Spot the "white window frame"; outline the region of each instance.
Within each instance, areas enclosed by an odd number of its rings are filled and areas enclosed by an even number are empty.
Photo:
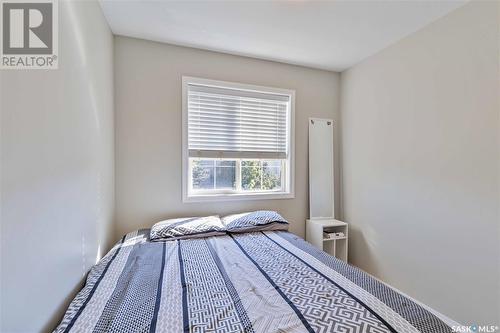
[[[293,90],[237,83],[184,76],[182,78],[182,188],[183,202],[229,201],[240,200],[290,199],[295,197],[295,162],[294,158],[295,152],[295,91]],[[290,115],[288,123],[288,127],[289,139],[287,143],[287,149],[288,155],[285,164],[285,169],[286,176],[283,176],[282,181],[283,191],[265,191],[237,193],[223,189],[219,191],[197,191],[191,192],[191,164],[189,159],[188,144],[188,109],[187,96],[189,84],[205,85],[215,87],[228,88],[260,92],[286,95],[290,97]]]

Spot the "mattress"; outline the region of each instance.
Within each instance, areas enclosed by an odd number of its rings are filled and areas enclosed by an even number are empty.
[[[446,323],[425,308],[360,270],[337,259],[314,247],[296,235],[282,231],[268,231],[172,241],[154,242],[149,241],[149,230],[140,230],[125,235],[90,272],[85,285],[72,302],[55,332],[374,332],[423,332],[436,333],[453,331]]]

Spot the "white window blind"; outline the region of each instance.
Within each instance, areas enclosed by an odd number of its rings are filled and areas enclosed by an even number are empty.
[[[288,149],[290,106],[290,96],[278,94],[192,84],[188,84],[187,102],[188,106],[188,149],[190,157],[250,158],[271,158],[282,159],[287,158]]]

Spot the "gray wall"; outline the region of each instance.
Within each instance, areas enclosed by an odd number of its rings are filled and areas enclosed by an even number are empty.
[[[308,215],[307,144],[308,117],[321,117],[339,119],[339,75],[336,73],[188,48],[123,37],[115,37],[116,165],[116,194],[117,236],[141,227],[149,227],[161,219],[180,216],[218,213],[223,214],[252,209],[276,209],[291,221],[291,230],[299,235],[305,235],[305,220]],[[291,89],[296,89],[295,199],[283,200],[195,203],[183,204],[181,188],[182,161],[181,120],[181,79],[182,75]]]
[[[342,137],[343,203],[345,219],[351,223],[350,258],[353,263],[461,323],[485,324],[500,324],[499,185],[499,51],[498,2],[473,1],[432,24],[342,73]]]
[[[59,70],[1,70],[1,77],[1,236],[1,319],[0,332],[27,332],[48,331],[54,328],[89,268],[108,250],[112,237],[114,178],[113,139],[113,38],[97,2],[75,2],[59,1]]]

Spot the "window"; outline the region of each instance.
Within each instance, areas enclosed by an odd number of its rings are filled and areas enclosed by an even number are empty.
[[[183,77],[183,201],[192,201],[252,198],[260,199],[267,198],[293,198],[293,129],[294,91],[187,77]]]

